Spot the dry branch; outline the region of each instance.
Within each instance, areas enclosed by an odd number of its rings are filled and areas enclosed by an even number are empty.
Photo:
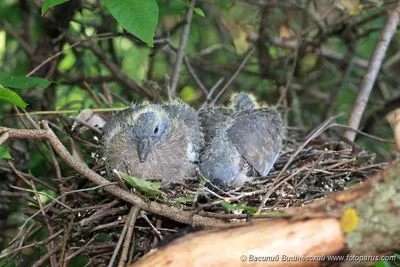
[[[344,237],[340,229],[339,223],[334,219],[314,219],[303,222],[299,222],[291,223],[286,220],[282,220],[271,222],[261,222],[239,227],[234,227],[227,229],[212,230],[191,234],[172,243],[166,249],[162,249],[144,258],[132,266],[242,266],[249,265],[252,255],[259,257],[261,256],[274,258],[278,255],[285,255],[289,256],[298,255],[316,256],[331,255],[337,254],[344,245]],[[286,266],[288,262],[268,262],[269,266]],[[305,262],[298,262],[289,266],[305,266]]]
[[[382,62],[384,58],[385,54],[390,42],[396,31],[400,15],[400,1],[398,1],[396,6],[391,12],[387,19],[386,23],[373,52],[361,86],[355,102],[353,106],[353,109],[348,122],[348,126],[354,129],[358,129],[361,119],[377,76],[380,70]],[[345,135],[349,140],[353,142],[356,136],[356,132],[348,130]]]
[[[74,158],[68,151],[49,127],[46,121],[43,121],[44,129],[38,130],[13,129],[4,127],[0,127],[0,133],[4,133],[0,138],[0,144],[4,143],[9,138],[42,139],[47,139],[53,148],[57,153],[66,163],[80,174],[97,185],[103,186],[105,190],[117,197],[144,210],[160,215],[185,224],[212,227],[225,224],[220,220],[201,216],[187,211],[183,211],[177,208],[154,202],[147,202],[135,195],[111,183],[106,179],[102,177],[92,170],[86,165]]]
[[[243,226],[233,226],[229,228],[203,231],[189,234],[182,238],[175,240],[168,246],[148,255],[132,266],[241,266],[259,263],[251,260],[260,257],[271,257],[265,262],[272,266],[319,266],[321,261],[328,261],[328,255],[343,255],[343,254],[367,256],[389,254],[400,247],[400,241],[397,237],[400,233],[400,227],[398,223],[400,215],[400,197],[397,193],[400,189],[400,181],[397,177],[400,173],[400,164],[391,166],[374,177],[343,192],[332,194],[327,198],[305,207],[283,211],[285,219],[280,218],[270,221],[259,222]],[[318,256],[320,260],[314,261],[283,261],[284,256]],[[345,220],[343,213],[348,210],[355,210],[354,224]],[[348,261],[345,265],[361,264]]]

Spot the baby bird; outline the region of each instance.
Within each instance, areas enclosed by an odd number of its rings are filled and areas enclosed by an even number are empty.
[[[199,112],[200,121],[205,135],[206,144],[200,158],[200,173],[214,184],[224,188],[229,187],[239,187],[256,175],[266,176],[277,159],[282,147],[283,131],[283,123],[280,115],[275,109],[265,108],[259,108],[253,96],[244,93],[240,93],[232,96],[230,108],[221,108],[210,109]]]
[[[102,144],[102,152],[108,172],[112,172],[114,169],[142,179],[160,180],[164,183],[176,182],[192,177],[195,173],[198,161],[200,151],[203,145],[204,140],[196,112],[186,104],[180,101],[164,104],[151,104],[135,105],[119,113],[110,119],[103,128],[104,133]]]

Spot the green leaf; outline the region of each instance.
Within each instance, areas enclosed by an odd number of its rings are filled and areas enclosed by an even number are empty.
[[[66,2],[70,0],[45,0],[42,6],[42,11],[41,15],[43,16],[46,11],[50,8],[55,6]]]
[[[203,17],[205,17],[205,15],[203,11],[199,8],[192,5],[187,2],[185,2],[180,0],[176,0],[181,3],[187,7],[193,9],[194,12],[199,15]]]
[[[12,91],[8,89],[4,88],[0,88],[0,102],[6,102],[17,105],[19,107],[23,109],[25,109],[25,108],[27,105],[22,99],[19,95]]]
[[[247,205],[243,205],[235,206],[226,202],[222,202],[221,205],[229,212],[230,212],[234,210],[246,210],[252,213],[256,212],[257,210],[257,208],[248,206]]]
[[[7,149],[0,145],[0,158],[7,159],[12,159],[12,158],[8,151],[7,150]]]
[[[184,204],[192,204],[194,201],[194,196],[192,195],[187,195],[189,196],[180,197],[173,199],[172,203],[173,202],[177,203],[176,202]]]
[[[19,89],[32,88],[30,87],[38,86],[44,88],[46,88],[52,83],[42,78],[36,77],[14,76],[12,76],[6,73],[2,72],[0,72],[0,85],[4,86],[5,87],[9,87]]]
[[[121,25],[125,29],[149,45],[149,46],[153,47],[153,36],[154,30],[158,22],[158,8],[157,4],[155,0],[104,0],[104,3],[110,12],[114,17]]]
[[[161,194],[163,194],[163,192],[159,190],[161,186],[161,184],[157,182],[152,182],[133,177],[128,175],[124,173],[119,172],[119,173],[124,180],[133,187],[146,195],[150,197],[156,197]]]

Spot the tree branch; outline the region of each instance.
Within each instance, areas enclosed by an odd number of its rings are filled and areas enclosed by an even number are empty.
[[[47,121],[42,121],[44,128],[39,130],[35,129],[31,130],[6,128],[7,127],[0,127],[0,133],[4,133],[0,138],[0,144],[4,143],[9,138],[32,139],[47,139],[56,152],[66,163],[80,174],[95,184],[100,186],[104,186],[104,189],[113,195],[146,211],[166,217],[178,222],[184,223],[189,225],[193,225],[211,227],[215,227],[225,225],[222,220],[215,219],[202,216],[167,205],[154,202],[148,202],[135,195],[130,192],[123,189],[116,185],[112,184],[107,180],[92,170],[85,164],[74,158],[68,151],[49,127]]]
[[[187,43],[189,35],[192,17],[193,13],[193,9],[189,7],[187,7],[187,9],[185,19],[185,25],[183,29],[183,32],[181,36],[177,57],[175,64],[174,69],[171,80],[171,93],[173,97],[175,94],[179,78],[185,53],[185,50]],[[190,5],[194,6],[196,0],[191,0]]]
[[[378,74],[387,49],[392,38],[397,29],[397,25],[399,20],[400,12],[400,0],[399,0],[396,7],[392,10],[388,17],[383,30],[381,34],[378,42],[375,47],[374,51],[372,55],[357,97],[353,107],[353,110],[351,114],[348,122],[348,126],[354,129],[358,129],[361,119],[377,76]],[[345,134],[346,138],[353,142],[356,136],[356,131],[347,130]]]

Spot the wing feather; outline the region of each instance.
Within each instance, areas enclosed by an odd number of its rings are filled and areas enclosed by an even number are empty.
[[[231,142],[235,145],[239,152],[258,173],[263,176],[266,176],[274,163],[282,147],[283,131],[283,123],[280,115],[275,109],[256,109],[254,110],[248,110],[240,112],[235,118],[231,127],[227,130],[227,134]]]

